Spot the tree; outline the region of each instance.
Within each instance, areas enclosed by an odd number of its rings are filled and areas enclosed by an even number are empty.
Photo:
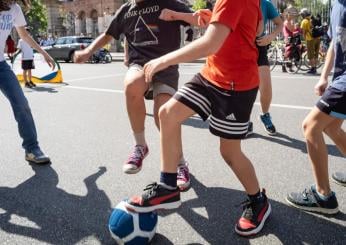
[[[46,32],[47,30],[48,22],[47,15],[47,11],[46,7],[42,4],[41,0],[31,0],[31,7],[28,12],[24,13],[27,19],[28,25],[30,27],[32,36],[36,37],[39,33]]]
[[[196,11],[200,9],[205,9],[207,7],[207,3],[206,0],[195,0],[193,5],[192,8],[195,12]]]

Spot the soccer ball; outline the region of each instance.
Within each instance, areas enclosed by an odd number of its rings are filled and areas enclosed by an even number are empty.
[[[158,218],[157,214],[155,212],[143,213],[136,213],[128,211],[125,206],[126,200],[122,200],[114,209],[110,217],[108,226],[112,237],[116,240],[118,244],[134,245],[141,244],[148,244],[151,240],[155,234]]]

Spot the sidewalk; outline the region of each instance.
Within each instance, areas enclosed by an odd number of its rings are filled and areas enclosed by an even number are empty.
[[[111,52],[111,55],[114,63],[115,60],[116,62],[123,61],[124,59],[124,53],[122,52]],[[194,61],[188,62],[191,63],[205,63],[206,58],[205,60],[205,58],[202,58]]]

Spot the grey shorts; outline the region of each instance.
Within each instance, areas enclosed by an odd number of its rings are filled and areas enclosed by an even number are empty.
[[[178,84],[179,75],[177,71],[176,72],[166,69],[162,71],[161,71],[154,75],[152,83],[150,83],[150,86],[146,94],[148,94],[152,93],[154,99],[157,95],[162,94],[168,94],[173,96],[177,90]],[[142,71],[143,69],[144,68],[140,65],[136,64],[131,64],[127,72],[129,73],[134,72]]]

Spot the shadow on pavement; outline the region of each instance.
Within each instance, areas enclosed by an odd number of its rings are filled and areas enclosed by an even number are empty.
[[[100,190],[96,184],[96,180],[106,172],[106,167],[100,167],[98,171],[90,176],[84,179],[84,183],[88,191],[85,196],[81,196],[70,194],[58,187],[59,179],[57,173],[50,165],[42,166],[32,165],[35,174],[24,182],[13,188],[0,187],[0,229],[6,232],[35,239],[41,242],[53,244],[76,244],[84,239],[92,237],[103,244],[115,244],[109,234],[107,227],[109,215],[111,212],[111,203],[104,191]],[[18,219],[21,222],[13,222]]]
[[[281,133],[278,133],[274,136],[268,136],[255,133],[254,133],[247,138],[259,138],[263,139],[289,147],[299,150],[304,153],[307,153],[306,145],[305,141],[298,140],[290,137]],[[338,157],[344,157],[340,152],[335,145],[327,145],[327,149],[329,154],[330,155]]]
[[[234,227],[242,212],[241,208],[235,206],[241,203],[246,198],[245,193],[241,191],[217,187],[206,187],[191,174],[191,188],[195,191],[197,198],[183,202],[182,206],[176,211],[204,240],[210,244],[250,244],[251,239],[240,237],[234,232]],[[260,234],[252,238],[257,238],[263,236],[274,236],[283,244],[342,244],[345,240],[345,226],[334,223],[322,216],[306,213],[271,199],[272,213]],[[340,213],[333,218],[345,221],[346,214]],[[163,217],[171,213],[166,211],[158,213]],[[160,241],[154,244],[167,244]],[[182,200],[185,196],[182,192]],[[205,211],[201,215],[201,210]],[[268,194],[270,199],[270,191]],[[275,240],[271,240],[273,244]]]

